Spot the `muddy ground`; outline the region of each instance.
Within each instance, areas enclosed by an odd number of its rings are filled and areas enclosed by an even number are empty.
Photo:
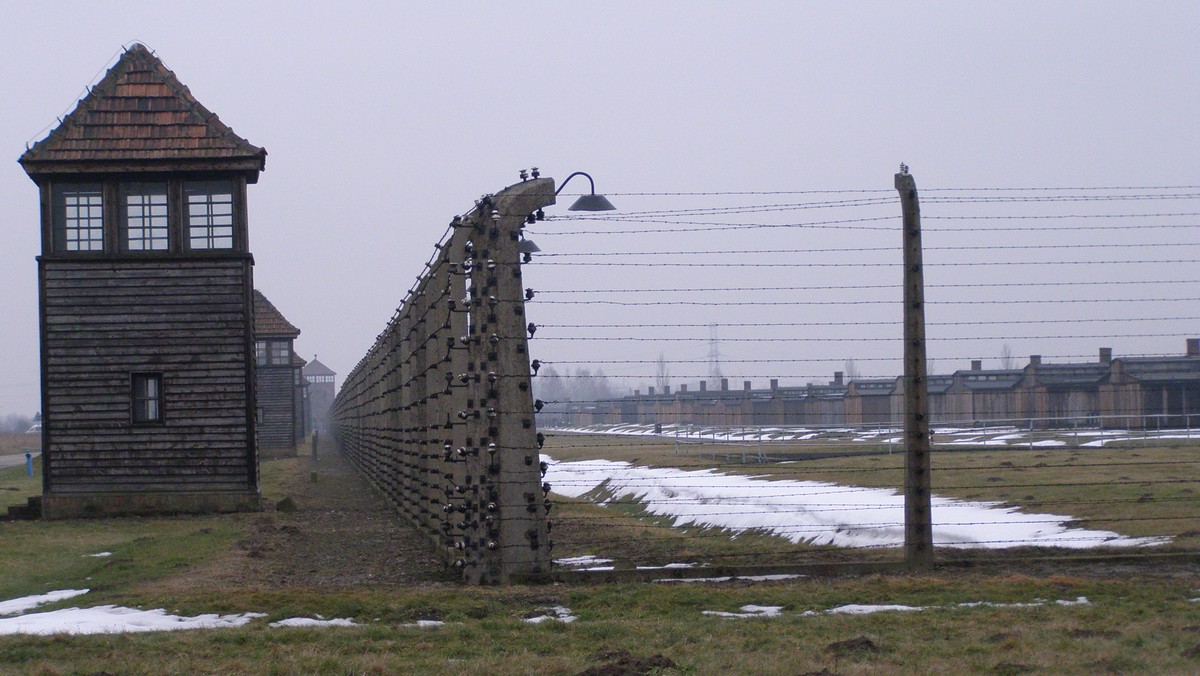
[[[447,572],[426,539],[376,493],[330,442],[322,441],[316,461],[303,456],[284,480],[285,494],[291,505],[277,505],[278,496],[269,496],[261,513],[236,516],[250,522],[250,532],[228,556],[220,557],[183,577],[167,581],[166,587],[187,586],[190,580],[203,579],[205,585],[218,588],[277,589],[292,587],[330,588],[372,586],[402,586],[429,583],[454,582],[458,578]]]

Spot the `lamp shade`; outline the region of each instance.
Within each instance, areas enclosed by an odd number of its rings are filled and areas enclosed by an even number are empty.
[[[601,211],[616,210],[616,207],[603,195],[592,193],[582,195],[567,209],[571,211]]]

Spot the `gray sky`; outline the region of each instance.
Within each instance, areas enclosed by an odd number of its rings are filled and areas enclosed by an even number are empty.
[[[16,162],[26,142],[40,139],[134,39],[149,45],[200,101],[242,136],[269,151],[266,170],[249,195],[256,284],[302,332],[297,350],[345,375],[370,346],[453,215],[466,211],[476,197],[516,181],[518,169],[536,165],[560,180],[576,169],[589,171],[601,193],[850,189],[889,189],[899,161],[911,165],[919,187],[1193,185],[1200,182],[1200,89],[1198,85],[1200,6],[1193,2],[817,3],[790,2],[406,3],[203,2],[6,2],[0,37],[7,53],[0,70],[6,88],[0,122],[10,161],[0,164],[0,193],[6,236],[0,255],[0,374],[0,412],[30,413],[38,408],[36,256],[39,248],[37,191]],[[660,269],[639,280],[620,270],[574,270],[547,266],[526,272],[541,287],[743,283],[748,272],[714,272],[692,279]],[[699,237],[622,242],[627,247],[848,247],[897,238],[873,232],[781,241],[760,233],[733,242]],[[1064,355],[1111,343],[1118,354],[1181,352],[1183,339],[1083,340]],[[614,198],[621,209],[688,209],[697,203],[687,197]],[[542,322],[596,315],[600,310],[547,305],[536,309]],[[610,249],[616,241],[543,237],[540,246]],[[663,348],[652,345],[592,355],[651,360]],[[828,345],[808,348],[831,360],[873,352]],[[764,348],[725,341],[721,354],[748,359]],[[577,359],[581,352],[547,343],[545,355]],[[1000,345],[981,345],[950,353],[999,355]],[[1016,355],[1061,349],[1017,341]],[[1156,316],[1190,312],[1193,305],[1149,309]],[[1197,295],[1193,286],[1166,288],[1164,296]],[[1190,231],[1155,235],[1165,242],[1197,237]],[[1164,279],[1186,279],[1187,271],[1163,269]],[[653,366],[629,367],[625,375],[653,374]],[[707,354],[704,342],[687,347],[686,356]],[[894,372],[862,362],[866,375]],[[734,377],[753,372],[730,364],[725,371]],[[810,195],[772,201],[827,199]],[[674,373],[706,370],[679,365]]]

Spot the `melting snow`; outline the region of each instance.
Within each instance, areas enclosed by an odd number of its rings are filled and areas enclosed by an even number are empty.
[[[900,443],[901,437],[879,438],[883,435],[899,434],[899,429],[885,428],[872,429],[783,427],[730,428],[699,427],[680,424],[662,424],[660,433],[656,433],[654,424],[624,424],[600,424],[583,427],[557,428],[556,431],[581,434],[598,434],[632,436],[653,436],[685,443],[790,442],[813,440],[836,440],[857,443]],[[958,446],[1030,446],[1030,430],[1009,426],[963,428],[944,426],[932,430],[939,444]],[[1139,431],[1135,434],[1125,430],[1065,430],[1039,431],[1033,437],[1041,437],[1048,433],[1075,438],[1086,437],[1111,437],[1079,444],[1080,446],[1097,447],[1116,441],[1131,439],[1192,439],[1200,437],[1200,431],[1173,432]],[[1059,447],[1069,445],[1060,439],[1033,440],[1032,446]]]
[[[743,581],[775,581],[802,578],[806,576],[798,574],[766,574],[764,575],[730,576],[695,578],[665,578],[653,580],[654,582],[669,583],[712,582],[725,582],[734,580]]]
[[[526,623],[539,624],[546,621],[559,621],[565,623],[570,623],[578,619],[571,614],[570,609],[560,606],[543,609],[547,614],[527,618],[523,619]]]
[[[935,606],[929,607],[897,605],[876,605],[850,604],[821,611],[804,611],[801,616],[813,616],[829,614],[839,614],[862,615],[880,612],[916,612],[940,608],[971,608],[980,607],[1003,608],[1024,608],[1045,606],[1051,602],[1041,600],[1028,603],[965,602],[948,606]],[[1073,600],[1056,600],[1052,604],[1060,606],[1090,605],[1090,601],[1085,597],[1078,597]]]
[[[112,552],[104,551],[105,552],[100,552],[92,554],[84,555],[88,557],[100,558],[112,556]]]
[[[782,610],[783,606],[769,606],[745,605],[740,608],[741,612],[709,611],[701,611],[706,615],[740,619],[764,617],[775,617],[779,616]]]
[[[85,594],[90,590],[82,589],[80,590],[62,590],[49,592],[45,594],[24,597],[0,602],[0,616],[22,613],[41,605]]]
[[[904,539],[904,497],[895,490],[847,486],[816,481],[774,480],[763,477],[724,474],[713,470],[688,470],[635,466],[627,462],[600,460],[559,462],[543,455],[549,466],[546,479],[558,494],[577,498],[595,491],[603,496],[598,503],[636,500],[647,513],[674,519],[673,525],[722,528],[734,531],[763,531],[795,542],[847,547],[902,546]],[[934,542],[940,546],[968,548],[999,548],[1025,546],[1051,546],[1073,548],[1104,546],[1146,546],[1166,543],[1166,538],[1131,538],[1109,531],[1068,528],[1063,524],[1072,520],[1071,516],[1025,513],[991,502],[963,501],[933,496]]]
[[[613,566],[605,565],[613,563],[613,559],[602,558],[592,555],[583,555],[579,556],[553,560],[554,564],[570,568],[590,571],[603,570],[612,570]]]
[[[322,619],[295,617],[273,622],[268,625],[271,627],[316,627],[339,626],[345,627],[354,626],[358,626],[350,618]]]
[[[44,635],[61,633],[78,634],[123,633],[230,627],[239,627],[258,617],[265,617],[264,613],[247,613],[223,616],[211,614],[189,617],[170,615],[164,609],[144,610],[107,605],[87,609],[73,608],[0,619],[0,635],[15,634],[29,634]]]

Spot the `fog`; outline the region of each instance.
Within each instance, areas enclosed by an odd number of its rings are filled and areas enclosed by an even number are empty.
[[[892,182],[900,161],[908,163],[922,193],[930,285],[983,284],[931,290],[930,324],[989,319],[1140,317],[1154,320],[1136,325],[975,327],[930,333],[935,371],[948,372],[979,356],[997,368],[1006,344],[1020,366],[1030,353],[1069,357],[1110,345],[1116,354],[1181,354],[1184,334],[1200,335],[1188,300],[1199,290],[1189,275],[1197,241],[1196,229],[1047,230],[1040,219],[1023,232],[936,231],[971,223],[937,218],[1012,214],[1124,216],[1110,225],[1190,225],[1196,211],[1200,164],[1200,88],[1195,87],[1200,7],[1190,2],[853,3],[328,3],[218,2],[186,5],[160,2],[6,3],[0,34],[5,50],[0,130],[11,160],[0,165],[5,245],[0,251],[0,412],[31,414],[39,408],[36,263],[40,245],[37,191],[15,160],[27,145],[45,136],[132,40],[147,44],[209,110],[270,155],[260,181],[248,190],[256,285],[302,333],[296,350],[345,376],[366,351],[418,274],[448,221],[533,166],[558,179],[586,170],[621,211],[604,221],[569,220],[565,199],[528,232],[545,253],[526,269],[526,284],[540,290],[529,316],[545,326],[532,350],[560,371],[599,367],[625,387],[653,384],[657,356],[668,353],[677,383],[707,375],[712,323],[840,323],[840,327],[717,327],[723,374],[733,379],[825,380],[850,359],[864,376],[897,375],[897,328],[849,324],[896,318],[892,290],[821,288],[899,284],[899,208]],[[1178,198],[1108,202],[954,203],[951,188],[1093,188],[1101,186],[1181,186]],[[555,323],[697,323],[687,330],[554,329]],[[563,291],[642,289],[605,300],[671,301],[667,306],[553,303],[600,298]],[[807,224],[854,219],[860,227],[696,230],[704,224]],[[1112,286],[1005,288],[996,283],[1040,281],[1108,283]],[[1152,263],[1037,267],[1027,261],[1132,260]],[[565,231],[651,230],[655,223],[685,232],[564,235]],[[649,290],[698,287],[775,289],[697,294]],[[836,263],[863,267],[746,267],[745,263]],[[745,342],[737,339],[806,337],[827,342]],[[760,302],[755,305],[679,305],[680,300]],[[798,205],[782,211],[710,211],[780,204]],[[663,251],[761,252],[740,254],[643,255]],[[1039,250],[949,249],[963,247],[1062,246]],[[1078,245],[1128,243],[1144,248],[1088,249]],[[1104,297],[1127,299],[1124,305],[1076,302]],[[550,254],[613,253],[593,259]],[[862,204],[812,206],[852,198]],[[961,262],[1013,264],[963,268]],[[1156,279],[1163,287],[1121,283]],[[586,187],[578,178],[563,194]]]

